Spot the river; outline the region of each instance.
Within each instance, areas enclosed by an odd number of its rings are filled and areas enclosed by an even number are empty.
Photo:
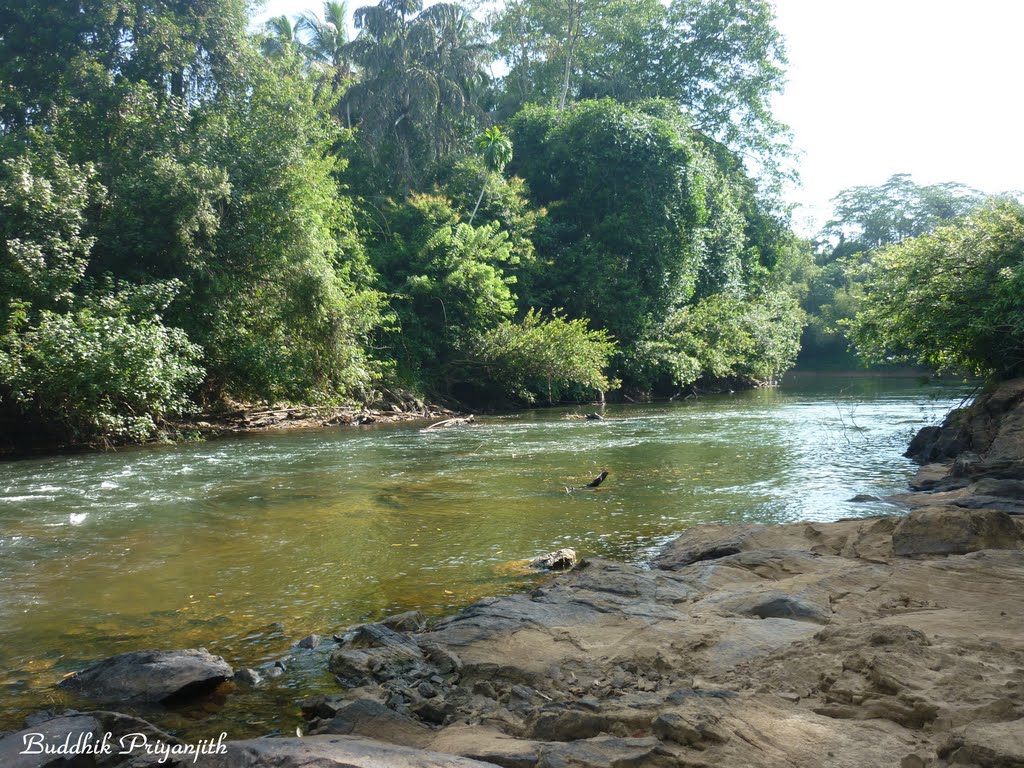
[[[887,503],[850,503],[855,493],[882,496],[905,488],[914,466],[900,455],[918,427],[937,422],[971,390],[957,383],[923,385],[913,378],[807,375],[789,378],[782,387],[668,403],[607,406],[604,421],[566,420],[563,416],[593,409],[545,409],[483,419],[477,427],[426,433],[419,423],[260,434],[218,441],[16,461],[0,465],[0,729],[14,729],[27,711],[69,703],[52,686],[64,675],[105,656],[129,650],[205,646],[238,667],[279,659],[301,637],[416,607],[431,615],[447,613],[480,597],[525,588],[536,578],[514,563],[566,545],[588,555],[639,561],[677,532],[703,522],[828,520],[894,511]],[[327,687],[320,658],[271,684],[267,693],[230,696],[229,705],[160,722],[184,733],[223,727],[236,736],[294,728],[293,702],[309,690]],[[565,488],[583,485],[604,468],[611,474],[599,489],[568,493]]]

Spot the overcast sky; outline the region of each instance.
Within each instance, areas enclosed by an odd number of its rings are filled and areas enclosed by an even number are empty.
[[[829,198],[848,186],[881,183],[894,173],[910,173],[919,184],[958,181],[990,193],[1024,189],[1024,153],[1021,146],[1024,118],[1021,82],[1024,71],[1024,47],[1019,40],[1024,26],[1024,2],[1017,0],[801,0],[776,0],[778,26],[785,38],[790,62],[786,92],[776,100],[776,115],[793,129],[803,186],[788,191],[790,201],[801,205],[794,223],[806,231],[829,215]],[[319,3],[309,0],[268,0],[262,16],[298,13]],[[350,0],[350,9],[363,4]]]

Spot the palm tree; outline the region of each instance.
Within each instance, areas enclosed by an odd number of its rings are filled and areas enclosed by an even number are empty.
[[[327,76],[333,93],[337,95],[344,89],[353,77],[352,63],[348,50],[348,33],[346,21],[348,10],[347,0],[328,0],[324,3],[322,20],[312,11],[305,11],[299,18],[296,29],[306,34],[307,40],[305,44],[306,54],[312,68],[317,69]],[[346,127],[351,127],[350,104],[344,105]]]
[[[306,45],[311,58],[321,64],[323,69],[329,70],[336,87],[353,76],[351,62],[345,50],[349,41],[346,23],[348,9],[346,0],[330,0],[324,3],[323,18],[317,17],[313,11],[306,11],[300,16],[296,26],[297,30],[308,34]]]
[[[424,11],[421,0],[383,0],[377,5],[358,8],[353,18],[360,34],[345,48],[360,69],[361,79],[343,97],[360,117],[360,137],[375,164],[381,155],[388,155],[387,164],[394,172],[394,183],[407,188],[416,184],[426,167],[451,152],[462,138],[467,115],[473,107],[473,93],[485,79],[487,56],[476,23],[466,9],[455,3],[437,3]]]
[[[299,43],[296,37],[296,28],[285,14],[267,19],[264,28],[266,35],[260,45],[262,53],[271,58],[282,58],[299,49]]]
[[[485,162],[485,171],[482,188],[468,223],[471,225],[482,200],[490,173],[500,173],[512,159],[513,145],[509,138],[503,134],[496,125],[487,129],[476,138],[475,146]]]

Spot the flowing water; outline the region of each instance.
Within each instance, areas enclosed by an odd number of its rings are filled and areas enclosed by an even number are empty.
[[[52,685],[65,674],[113,653],[148,648],[208,647],[238,668],[280,658],[299,638],[411,608],[442,615],[483,596],[523,589],[536,577],[514,563],[566,545],[591,555],[641,562],[673,535],[697,523],[711,522],[827,520],[893,511],[889,504],[848,502],[858,492],[882,496],[903,489],[915,467],[901,455],[913,433],[959,404],[969,387],[952,384],[923,386],[915,379],[821,376],[796,378],[781,387],[673,403],[608,406],[603,421],[565,420],[563,415],[591,409],[541,410],[485,419],[474,428],[423,433],[421,424],[270,433],[203,443],[0,463],[0,730],[16,728],[25,712],[69,703]],[[227,705],[160,721],[182,733],[249,735],[294,727],[294,701],[325,682],[322,654],[258,694],[232,694]],[[598,490],[567,492],[566,487],[584,485],[603,468],[612,474]]]

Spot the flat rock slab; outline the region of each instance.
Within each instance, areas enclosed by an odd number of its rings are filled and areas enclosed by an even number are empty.
[[[228,742],[224,754],[203,755],[188,764],[201,768],[493,768],[493,764],[447,754],[387,744],[350,736],[311,736],[300,738],[270,738]],[[159,764],[155,759],[151,762],[134,762],[131,768],[153,768]]]
[[[62,681],[60,686],[99,704],[181,704],[207,694],[234,674],[232,669],[223,658],[211,654],[203,648],[171,651],[150,650],[125,653],[108,658]]]
[[[1021,532],[1007,512],[991,509],[967,509],[960,507],[926,507],[912,512],[898,524],[893,534],[893,549],[895,554],[901,556],[947,554],[961,554],[988,549],[1015,549],[1021,546]]]

